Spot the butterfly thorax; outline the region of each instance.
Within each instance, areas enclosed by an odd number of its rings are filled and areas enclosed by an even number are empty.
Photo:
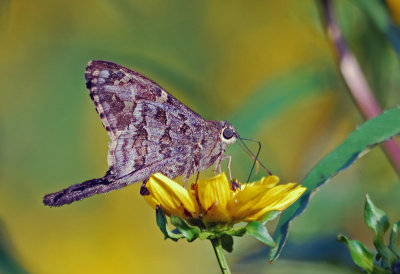
[[[201,154],[199,163],[198,168],[198,172],[206,169],[216,163],[218,166],[223,155],[227,146],[235,142],[237,137],[235,136],[229,140],[226,140],[223,135],[224,129],[229,128],[235,130],[231,124],[226,121],[207,121],[207,130],[204,131],[205,133],[202,140],[201,149]]]

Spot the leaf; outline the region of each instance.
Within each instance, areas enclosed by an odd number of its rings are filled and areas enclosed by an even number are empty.
[[[199,237],[201,231],[199,227],[189,225],[186,221],[176,216],[171,216],[171,222],[174,226],[178,227],[177,228],[188,241],[191,242],[195,240],[195,239]]]
[[[353,240],[349,240],[346,236],[342,235],[338,235],[338,240],[345,243],[348,247],[350,251],[351,256],[355,264],[357,265],[364,270],[369,273],[373,272],[375,267],[374,262],[374,254],[369,251],[365,247],[361,242]]]
[[[400,52],[400,32],[396,25],[393,23],[388,10],[385,6],[384,1],[373,1],[357,0],[353,2],[358,5],[365,13],[370,19],[379,31],[387,37],[393,48],[398,56],[399,58]]]
[[[274,241],[268,232],[268,231],[264,225],[263,224],[256,221],[250,221],[246,227],[247,229],[247,234],[251,235],[265,244],[272,247],[275,246],[275,242]]]
[[[157,206],[156,209],[156,222],[158,226],[164,235],[166,240],[168,238],[169,238],[175,241],[176,241],[183,237],[183,235],[174,233],[170,231],[168,227],[167,222],[165,215],[162,210],[161,207]]]
[[[169,238],[168,228],[167,225],[167,221],[165,216],[161,208],[162,207],[156,206],[156,222],[158,226],[164,235],[166,240],[168,238]]]
[[[215,233],[210,232],[206,231],[204,231],[200,233],[199,238],[199,239],[203,240],[208,239],[215,239],[216,237]]]
[[[389,227],[389,221],[387,216],[385,212],[382,210],[376,207],[374,203],[370,199],[369,195],[366,195],[366,200],[364,214],[365,221],[370,228],[374,230],[375,233],[383,237],[385,233]]]
[[[393,253],[397,256],[397,259],[400,259],[400,252],[398,248],[399,243],[400,227],[400,221],[393,225],[392,230],[390,237],[390,243],[389,247]]]
[[[382,264],[385,268],[391,266],[395,259],[393,254],[389,248],[385,245],[384,238],[385,233],[389,227],[389,221],[387,216],[385,212],[375,206],[368,195],[366,195],[366,200],[364,214],[365,221],[368,226],[375,231],[374,240],[374,245],[382,259]]]
[[[290,223],[295,217],[300,215],[304,211],[308,204],[311,193],[315,191],[330,179],[348,168],[359,158],[368,152],[370,148],[383,142],[400,133],[400,106],[386,111],[382,114],[372,119],[367,121],[349,135],[344,142],[337,147],[329,154],[324,158],[311,170],[301,184],[307,188],[306,192],[282,214],[275,232],[274,237],[277,246],[271,249],[268,257],[271,262],[277,259],[286,241],[288,230]]]
[[[371,21],[373,21],[375,25],[380,31],[385,32],[389,26],[389,21],[388,14],[387,10],[382,1],[371,1],[359,0],[355,0],[354,3],[356,4],[370,17]]]
[[[245,226],[243,227],[233,228],[227,231],[224,231],[223,234],[224,235],[236,236],[240,237],[242,236],[246,233],[247,229],[247,227]]]
[[[229,253],[233,251],[233,237],[231,236],[225,235],[221,237],[221,244],[224,250],[225,249],[228,253],[229,251]]]
[[[274,220],[275,219],[280,215],[281,211],[270,211],[266,213],[261,217],[262,218],[257,221],[261,223],[264,225],[270,221]]]

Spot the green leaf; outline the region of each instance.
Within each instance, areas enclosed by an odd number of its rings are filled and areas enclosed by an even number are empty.
[[[216,234],[211,232],[205,231],[204,231],[200,233],[199,238],[199,239],[203,240],[208,239],[214,239],[216,238]]]
[[[375,267],[374,262],[374,254],[369,251],[365,247],[361,242],[353,240],[349,240],[346,236],[342,235],[338,235],[338,240],[345,243],[348,247],[350,251],[351,256],[355,264],[362,268],[364,270],[369,273],[373,272]]]
[[[274,220],[275,219],[280,215],[281,211],[270,211],[266,213],[261,217],[262,218],[257,221],[261,223],[264,225],[270,221]]]
[[[201,231],[199,227],[189,225],[186,221],[176,216],[171,216],[171,222],[182,234],[189,242],[195,241],[194,240],[199,237]]]
[[[383,237],[385,233],[389,227],[389,221],[387,216],[385,212],[381,209],[377,208],[370,198],[369,195],[366,195],[366,200],[364,214],[365,221],[370,228],[373,229],[376,234]]]
[[[227,231],[224,231],[223,234],[224,235],[236,236],[240,237],[244,235],[247,231],[247,230],[246,226],[242,227],[233,228]]]
[[[169,238],[175,241],[180,240],[178,239],[183,238],[183,235],[181,234],[176,234],[170,231],[170,230],[168,227],[167,221],[165,215],[162,210],[158,205],[156,208],[156,222],[162,233],[164,234],[165,238],[165,239]]]
[[[233,251],[233,237],[228,235],[225,235],[221,237],[221,244],[224,250],[225,249],[228,253],[229,251],[229,253]]]
[[[373,1],[357,0],[353,2],[358,5],[365,13],[370,19],[379,31],[386,36],[388,40],[391,44],[397,55],[400,56],[400,32],[397,26],[392,21],[390,14],[383,1]]]
[[[391,266],[395,259],[394,255],[389,248],[385,245],[384,238],[385,233],[389,227],[389,221],[386,213],[382,210],[376,207],[368,195],[366,195],[366,200],[364,214],[365,221],[370,228],[374,230],[375,233],[374,238],[374,245],[378,252],[382,258],[382,264],[385,268]]]
[[[365,13],[371,20],[378,29],[382,32],[386,32],[389,26],[389,19],[387,10],[385,6],[384,5],[383,1],[371,1],[359,0],[355,0],[354,3],[358,5]]]
[[[329,154],[324,158],[311,170],[301,184],[307,188],[306,192],[282,214],[275,232],[274,237],[277,246],[271,249],[269,255],[269,260],[273,261],[277,259],[286,241],[288,230],[290,223],[295,217],[300,215],[304,211],[308,204],[312,192],[316,190],[333,177],[348,168],[359,158],[367,153],[370,148],[383,142],[400,133],[400,107],[394,109],[388,110],[382,114],[372,119],[367,121],[349,135],[344,142],[337,147]]]
[[[275,243],[269,233],[265,226],[263,224],[256,221],[250,221],[246,227],[247,229],[247,234],[251,235],[265,244],[272,247],[275,246]]]
[[[400,259],[400,252],[398,248],[400,235],[400,221],[393,225],[392,230],[390,237],[390,243],[389,247],[392,252],[397,256],[397,259]]]

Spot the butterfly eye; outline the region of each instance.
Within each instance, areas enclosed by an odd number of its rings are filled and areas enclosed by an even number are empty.
[[[233,137],[234,133],[230,128],[225,128],[223,132],[223,137],[226,139],[231,139]]]

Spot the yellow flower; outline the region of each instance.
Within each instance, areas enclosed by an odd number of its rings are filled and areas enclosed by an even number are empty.
[[[150,193],[150,195],[145,195],[145,200],[154,208],[158,205],[160,206],[165,214],[169,216],[174,215],[185,219],[192,218],[197,218],[200,211],[198,204],[195,197],[192,193],[188,191],[179,184],[160,173],[156,173],[151,176],[146,184],[146,188]]]
[[[277,185],[279,181],[278,177],[273,175],[255,182],[243,185],[237,188],[229,182],[224,172],[212,178],[200,180],[195,184],[193,184],[191,190],[187,190],[179,184],[160,173],[157,173],[152,175],[146,185],[149,194],[144,196],[147,202],[154,208],[159,205],[165,214],[169,216],[174,215],[190,221],[198,219],[202,221],[205,225],[210,224],[231,224],[246,221],[246,222],[259,220],[264,214],[270,211],[283,211],[301,196],[307,188],[291,183],[283,185]]]

